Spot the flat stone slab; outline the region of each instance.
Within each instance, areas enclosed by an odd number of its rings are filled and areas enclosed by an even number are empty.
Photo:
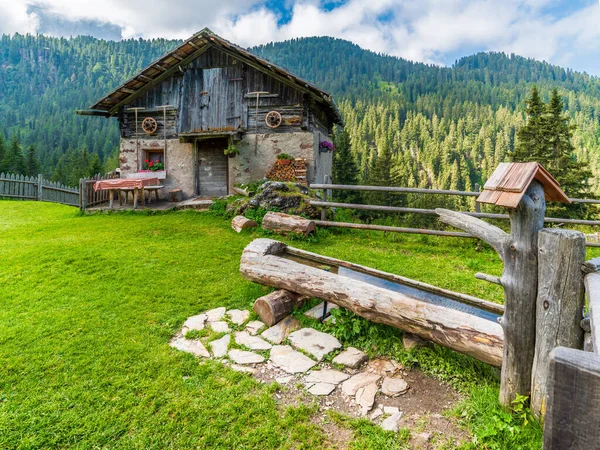
[[[235,332],[235,340],[237,344],[242,345],[252,350],[267,350],[271,349],[272,345],[261,338],[257,336],[251,336],[247,331]]]
[[[239,326],[243,325],[248,319],[251,313],[247,310],[243,310],[235,309],[227,311],[226,315],[230,318],[231,322]]]
[[[256,335],[260,329],[261,329],[266,325],[261,321],[256,320],[256,321],[249,322],[246,326],[246,331],[247,331],[252,335]]]
[[[314,383],[308,390],[308,392],[314,395],[319,396],[324,396],[328,395],[335,390],[336,386],[337,385],[326,383]]]
[[[261,332],[261,336],[273,344],[281,344],[288,336],[292,332],[301,328],[301,324],[294,316],[288,316],[282,320],[278,323],[269,328],[262,333]]]
[[[359,388],[356,394],[355,400],[357,404],[361,407],[361,413],[364,417],[373,407],[375,401],[375,397],[379,389],[377,383],[371,383],[364,387]]]
[[[200,330],[204,329],[206,320],[207,320],[207,316],[205,313],[189,317],[184,323],[182,327],[182,334],[185,335],[189,331],[196,330]]]
[[[252,374],[255,374],[257,370],[253,368],[249,367],[247,367],[235,364],[231,364],[233,365],[230,365],[231,369],[235,371],[240,372]]]
[[[222,358],[226,356],[228,351],[228,347],[230,342],[231,336],[228,334],[221,338],[213,341],[209,342],[209,347],[210,345],[212,351],[215,358]]]
[[[397,432],[399,428],[399,424],[398,423],[400,419],[401,419],[403,414],[402,412],[398,412],[393,414],[382,421],[381,426],[384,430],[389,431]]]
[[[348,379],[350,375],[334,370],[326,369],[322,369],[324,370],[313,371],[308,374],[305,379],[305,383],[323,383],[332,384],[335,386]]]
[[[320,320],[323,316],[323,312],[324,302],[323,302],[305,312],[304,315],[312,318]],[[327,311],[326,316],[330,314],[331,309],[335,309],[340,307],[339,306],[335,304],[327,302]]]
[[[209,322],[209,325],[211,329],[215,332],[223,332],[227,333],[231,332],[231,329],[227,323],[223,321],[217,321],[215,322]]]
[[[379,374],[377,374],[366,372],[362,372],[353,376],[344,382],[341,386],[343,393],[349,396],[354,396],[359,389],[371,384],[377,383],[381,377]]]
[[[394,361],[390,360],[382,359],[374,359],[369,362],[366,367],[366,371],[378,374],[382,376],[390,376],[397,372],[401,367],[399,364]]]
[[[341,348],[341,343],[334,337],[328,334],[309,328],[304,328],[290,334],[288,338],[294,347],[301,349],[313,356],[319,361],[321,361],[325,355],[336,349]]]
[[[210,356],[209,352],[204,346],[201,341],[197,339],[192,339],[178,338],[170,341],[170,346],[176,349],[184,352],[193,354],[195,356],[209,358]]]
[[[235,363],[243,365],[246,364],[253,364],[260,363],[264,362],[264,357],[252,352],[235,349],[231,349],[228,354],[229,358],[233,360]]]
[[[407,392],[409,388],[408,384],[403,378],[397,377],[385,377],[382,384],[381,391],[384,395],[391,397],[395,397],[403,394]]]
[[[207,317],[207,321],[210,322],[220,321],[223,317],[226,311],[226,307],[220,307],[208,311],[205,313]]]
[[[333,359],[333,363],[338,364],[351,368],[356,369],[369,359],[364,352],[352,347],[349,347],[338,355]]]
[[[297,352],[290,346],[275,345],[271,350],[270,355],[270,360],[273,364],[286,372],[291,374],[302,373],[307,371],[316,365],[316,362],[301,353]]]

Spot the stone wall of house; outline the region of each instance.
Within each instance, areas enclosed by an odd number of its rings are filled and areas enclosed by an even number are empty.
[[[287,153],[296,158],[303,158],[307,160],[308,174],[308,181],[313,182],[316,173],[315,158],[315,137],[312,131],[304,132],[261,134],[246,134],[237,144],[240,154],[234,158],[229,159],[229,187],[230,193],[234,184],[243,183],[263,179],[276,160],[276,156],[280,153]],[[258,136],[258,140],[255,151],[255,140]]]
[[[166,161],[167,179],[160,180],[160,184],[165,186],[161,193],[162,197],[168,196],[168,190],[176,188],[181,188],[185,198],[194,196],[195,186],[195,177],[193,144],[187,143],[180,143],[178,139],[169,139],[167,142]],[[164,145],[164,140],[160,139],[140,139],[139,142],[140,155],[136,151],[136,143],[135,139],[121,139],[120,152],[120,161],[121,177],[127,177],[133,175],[143,168],[144,155],[146,150],[163,149]]]

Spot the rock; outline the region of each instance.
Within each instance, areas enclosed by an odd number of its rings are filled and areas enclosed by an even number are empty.
[[[327,383],[315,383],[315,384],[311,386],[308,390],[308,392],[314,395],[318,396],[322,396],[329,395],[336,387],[336,385]]]
[[[334,370],[326,369],[322,369],[324,370],[313,371],[308,374],[305,379],[305,382],[310,383],[325,383],[330,384],[337,385],[346,380],[350,377],[350,375]]]
[[[288,373],[294,374],[295,373],[302,373],[307,371],[317,364],[316,362],[301,353],[297,352],[292,347],[285,345],[287,346],[275,345],[271,350],[270,357],[270,361],[276,366]]]
[[[205,323],[207,319],[207,315],[205,313],[189,317],[184,323],[182,327],[182,334],[185,335],[189,331],[196,330],[200,330],[204,329]]]
[[[260,363],[264,362],[264,357],[252,352],[235,349],[231,349],[228,354],[229,358],[233,360],[236,364],[253,364]]]
[[[323,302],[305,312],[304,315],[312,318],[320,320],[322,318],[324,302]],[[335,309],[340,307],[339,306],[335,304],[327,302],[327,311],[326,315],[330,314],[331,309]]]
[[[222,358],[227,355],[229,343],[231,338],[229,333],[221,338],[210,342],[209,343],[215,358]]]
[[[408,384],[403,378],[397,377],[392,378],[388,377],[385,377],[382,384],[381,390],[382,394],[390,397],[394,397],[398,396],[407,392],[409,388]]]
[[[279,377],[275,379],[276,382],[283,385],[286,384],[288,384],[293,378],[293,376],[287,376],[285,377]]]
[[[361,406],[361,413],[364,417],[372,408],[375,400],[375,397],[379,389],[376,383],[372,383],[368,385],[359,389],[356,394],[355,400],[357,404]]]
[[[384,406],[383,408],[383,412],[386,414],[390,415],[397,414],[400,412],[398,408],[397,407],[389,406]]]
[[[365,372],[361,372],[353,376],[347,380],[341,385],[343,393],[349,396],[354,396],[360,388],[362,388],[368,385],[377,383],[381,377],[377,374]]]
[[[249,322],[246,327],[246,330],[252,335],[256,335],[260,329],[262,329],[265,325],[262,321],[254,320],[256,321]]]
[[[398,365],[393,362],[389,360],[381,359],[376,359],[369,362],[366,368],[367,371],[378,374],[382,376],[386,376],[386,375],[395,373],[399,369]]]
[[[299,321],[295,317],[291,316],[287,316],[283,320],[264,331],[261,335],[263,338],[274,344],[281,344],[288,336],[292,332],[296,330],[300,329],[301,326]]]
[[[219,333],[223,332],[228,333],[232,330],[231,329],[227,323],[223,321],[218,321],[214,322],[209,322],[209,325],[211,329],[215,332]]]
[[[207,317],[207,321],[210,322],[220,321],[223,317],[226,311],[226,307],[220,307],[208,311],[205,313]]]
[[[433,435],[431,432],[421,432],[423,433],[418,433],[414,438],[415,441],[420,444],[424,444],[428,443],[431,439]]]
[[[341,343],[334,337],[326,333],[320,332],[311,328],[304,328],[290,334],[288,337],[293,346],[303,350],[313,356],[319,361],[321,361],[325,355],[336,349],[341,347]]]
[[[383,415],[383,411],[379,408],[376,408],[372,414],[371,413],[370,419],[374,421]]]
[[[248,319],[251,313],[247,310],[243,310],[233,309],[235,310],[230,310],[226,313],[230,318],[231,322],[239,326],[243,325]]]
[[[381,425],[382,429],[386,430],[387,431],[398,432],[399,427],[398,423],[401,418],[403,414],[402,412],[398,412],[398,413],[393,414],[382,421]]]
[[[361,365],[368,360],[367,355],[361,351],[353,347],[349,347],[338,355],[333,359],[333,363],[342,365],[350,368],[357,369]]]
[[[421,347],[425,346],[428,342],[421,338],[420,337],[410,333],[404,332],[403,335],[403,345],[406,350],[410,350]]]
[[[198,356],[208,358],[211,356],[200,340],[196,339],[177,338],[170,342],[170,346],[178,350]]]
[[[235,340],[237,344],[242,345],[252,350],[267,350],[271,349],[272,345],[259,337],[250,335],[246,330],[241,332],[235,332]]]
[[[254,374],[256,373],[256,369],[250,367],[246,367],[235,364],[233,364],[229,367],[234,370],[240,372],[252,374]]]

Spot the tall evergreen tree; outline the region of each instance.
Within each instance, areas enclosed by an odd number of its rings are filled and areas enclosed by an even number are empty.
[[[0,173],[6,172],[7,171],[5,167],[4,166],[4,159],[7,152],[6,144],[2,133],[0,131]]]
[[[3,167],[7,172],[19,174],[25,174],[25,160],[23,154],[22,149],[19,142],[18,136],[15,134],[7,151],[4,156],[3,161]]]
[[[343,129],[337,129],[333,137],[335,147],[333,167],[333,182],[336,184],[353,185],[358,184],[359,178],[359,170],[351,148],[350,137],[347,131]],[[361,197],[359,191],[348,191],[336,190],[334,193],[334,198],[342,202],[355,203],[359,203]]]
[[[546,115],[546,106],[539,94],[538,88],[534,85],[532,89],[531,94],[526,104],[527,123],[517,133],[518,139],[518,143],[512,156],[512,161],[523,162],[537,161],[538,162],[547,161],[549,156],[548,133]]]
[[[34,176],[38,174],[40,170],[39,163],[36,154],[35,147],[32,145],[30,145],[27,150],[25,161],[25,175],[30,176]]]

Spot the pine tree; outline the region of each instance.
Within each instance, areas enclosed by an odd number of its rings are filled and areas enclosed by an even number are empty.
[[[36,176],[39,172],[39,162],[36,155],[35,148],[33,145],[30,145],[27,151],[25,162],[25,175],[30,176]]]
[[[523,162],[536,161],[542,163],[548,160],[549,154],[548,135],[546,115],[546,107],[538,92],[537,86],[533,86],[530,97],[527,101],[526,113],[527,115],[527,124],[518,130],[518,141],[511,159],[517,162]]]
[[[6,172],[7,170],[4,166],[4,160],[7,150],[5,141],[2,133],[0,131],[0,173]]]
[[[21,174],[25,174],[25,162],[22,150],[19,141],[18,137],[15,133],[12,140],[8,150],[4,156],[2,165],[4,170],[11,173]]]
[[[350,137],[346,130],[336,131],[333,137],[335,149],[333,167],[333,182],[336,184],[353,185],[358,184],[359,178],[359,170],[351,150]],[[355,203],[360,203],[360,192],[354,191],[343,191],[334,191],[334,198],[342,202]]]

